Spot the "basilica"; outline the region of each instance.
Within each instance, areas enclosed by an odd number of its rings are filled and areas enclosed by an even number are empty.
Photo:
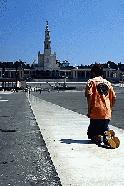
[[[44,47],[44,52],[42,55],[39,50],[38,55],[38,67],[42,70],[47,71],[47,70],[49,71],[58,70],[60,69],[59,64],[60,63],[57,63],[56,55],[54,52],[52,55],[51,46],[51,41],[49,28],[48,24],[48,20],[46,26],[45,30],[45,34]]]

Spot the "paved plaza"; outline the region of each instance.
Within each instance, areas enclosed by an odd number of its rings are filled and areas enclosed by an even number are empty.
[[[89,124],[89,120],[86,116],[87,112],[87,107],[86,100],[84,96],[84,91],[53,91],[33,92],[27,93],[21,91],[16,93],[6,92],[0,92],[0,139],[1,143],[0,146],[1,150],[0,159],[0,185],[3,186],[7,185],[16,186],[33,186],[37,185],[50,186],[92,186],[96,185],[101,186],[123,186],[124,184],[123,172],[124,162],[123,158],[124,156],[124,138],[123,111],[124,95],[123,97],[124,90],[115,86],[117,94],[117,101],[113,111],[112,121],[110,127],[115,130],[121,141],[120,147],[116,149],[107,149],[99,147],[92,143],[87,138],[86,132]]]
[[[110,125],[110,128],[114,130],[121,141],[120,147],[116,149],[108,149],[100,147],[92,143],[87,138],[87,128],[89,124],[89,119],[84,115],[75,111],[80,110],[78,106],[82,104],[84,114],[86,111],[86,104],[84,98],[82,100],[81,97],[84,93],[82,92],[52,92],[48,93],[44,91],[42,94],[36,93],[29,95],[29,100],[44,139],[49,150],[50,154],[59,176],[61,181],[62,185],[67,186],[71,185],[72,186],[102,186],[123,186],[124,184],[123,172],[124,162],[123,158],[124,154],[124,130]],[[77,94],[79,96],[73,96]],[[71,111],[69,108],[73,108]],[[116,107],[118,106],[118,101]],[[73,105],[73,107],[70,106]]]

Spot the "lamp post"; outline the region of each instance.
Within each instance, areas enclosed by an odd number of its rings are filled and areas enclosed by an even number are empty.
[[[15,76],[16,83],[15,88],[15,89],[17,93],[17,88],[18,76],[18,65],[19,67],[18,62],[17,60],[15,63],[15,71],[16,69]]]
[[[4,83],[5,71],[5,66],[3,66],[2,69],[2,89],[6,90],[4,89],[5,87],[4,88]]]
[[[124,85],[124,73],[122,76],[122,88]]]

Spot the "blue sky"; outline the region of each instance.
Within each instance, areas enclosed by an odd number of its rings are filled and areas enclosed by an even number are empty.
[[[52,52],[56,52],[57,59],[64,60],[68,60],[71,65],[90,64],[95,62],[99,62],[103,63],[109,60],[113,61],[116,63],[120,62],[124,63],[124,0],[0,0],[0,61],[15,61],[20,59],[28,63],[32,63],[35,58],[37,61],[37,54],[39,50],[42,54],[43,52],[44,32],[46,24],[47,19],[49,23],[49,28],[51,32]]]

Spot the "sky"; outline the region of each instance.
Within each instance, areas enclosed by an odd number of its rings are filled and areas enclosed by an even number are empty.
[[[12,61],[21,60],[31,64],[35,59],[37,63],[37,54],[39,50],[42,54],[43,53],[45,29],[46,25],[46,21],[48,21],[51,38],[52,53],[56,52],[57,59],[61,61],[68,60],[72,66],[82,65],[88,65],[96,62],[105,63],[108,61],[113,61],[116,63],[124,63],[124,0],[0,0],[0,61]]]

